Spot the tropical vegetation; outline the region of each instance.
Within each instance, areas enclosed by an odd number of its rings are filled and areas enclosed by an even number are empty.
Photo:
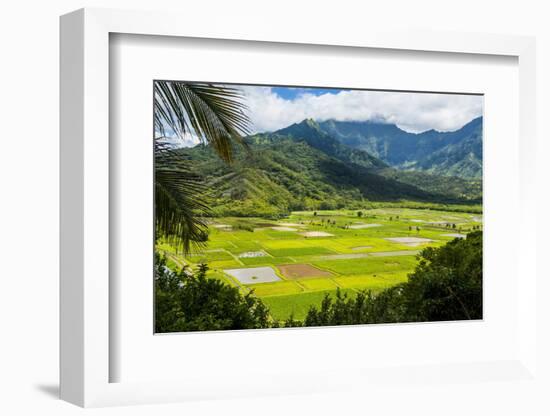
[[[166,259],[157,255],[155,268],[156,308],[156,332],[170,332],[310,326],[324,326],[387,323],[439,321],[481,319],[483,310],[482,281],[482,231],[469,233],[466,239],[455,239],[438,248],[427,247],[420,254],[418,263],[408,280],[381,291],[361,290],[354,294],[337,289],[334,295],[325,294],[317,306],[310,306],[304,320],[297,319],[292,312],[284,320],[276,320],[270,316],[268,307],[252,291],[245,295],[241,294],[237,288],[217,279],[206,278],[207,267],[202,263],[194,273],[186,266],[178,270],[172,270],[167,267]]]
[[[155,332],[171,332],[472,319],[482,318],[482,250],[481,117],[454,132],[444,133],[433,130],[417,134],[404,132],[396,126],[385,123],[304,120],[272,133],[252,133],[244,97],[238,87],[174,81],[154,81],[155,241]],[[189,136],[200,143],[192,148],[179,148],[173,142]]]

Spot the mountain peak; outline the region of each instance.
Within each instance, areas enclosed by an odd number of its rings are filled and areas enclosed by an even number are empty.
[[[479,117],[473,119],[464,126],[463,127],[463,128],[469,125],[471,126],[475,126],[482,125],[483,123],[483,116],[479,116]]]
[[[321,151],[330,157],[334,157],[346,162],[352,163],[366,167],[386,167],[387,165],[382,161],[376,158],[364,151],[357,149],[353,149],[341,143],[335,138],[324,130],[318,122],[311,118],[307,118],[300,122],[274,132],[274,135],[280,139],[289,138],[296,141],[303,142],[311,147]]]
[[[318,123],[315,119],[311,118],[305,118],[305,119],[298,123],[294,123],[297,125],[301,125],[305,126],[318,130],[320,130],[320,127]]]
[[[288,135],[297,138],[304,138],[304,136],[311,136],[312,134],[318,137],[325,137],[329,135],[322,130],[319,124],[312,118],[307,118],[299,122],[298,122],[274,132],[275,134],[284,135]]]

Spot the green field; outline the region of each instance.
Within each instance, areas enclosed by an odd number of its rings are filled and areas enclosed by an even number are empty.
[[[482,224],[481,214],[464,212],[392,207],[361,210],[362,216],[351,210],[294,212],[288,217],[281,220],[270,220],[263,218],[215,218],[210,221],[208,243],[204,248],[184,256],[170,245],[160,242],[156,248],[167,256],[169,267],[180,267],[185,264],[194,267],[202,261],[210,266],[208,276],[225,282],[240,289],[243,294],[253,291],[254,296],[260,297],[269,308],[272,319],[285,320],[291,315],[302,321],[311,305],[318,306],[325,295],[334,293],[338,287],[351,296],[358,291],[368,289],[376,292],[406,281],[417,262],[416,254],[425,247],[442,245],[456,237],[443,234],[465,234]],[[267,283],[243,283],[226,271],[230,269],[242,269],[269,266],[281,280]],[[408,240],[397,241],[387,238],[404,238]],[[331,234],[320,237],[315,233]]]

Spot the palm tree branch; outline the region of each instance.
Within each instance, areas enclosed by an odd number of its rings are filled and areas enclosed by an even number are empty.
[[[207,224],[205,218],[211,212],[203,199],[207,194],[207,188],[202,179],[192,172],[189,162],[167,144],[162,144],[168,129],[181,138],[187,134],[193,134],[204,144],[210,144],[220,157],[230,163],[233,156],[233,143],[248,148],[242,136],[250,133],[250,121],[245,111],[247,110],[242,92],[236,88],[205,83],[192,83],[173,81],[155,81],[154,86],[155,168],[155,207],[157,236],[161,236],[170,240],[177,245],[181,244],[187,253],[192,245],[201,245],[207,231]]]
[[[157,235],[165,238],[176,245],[182,245],[185,252],[189,251],[192,245],[201,246],[207,231],[207,224],[205,219],[210,213],[209,207],[202,199],[206,188],[203,180],[190,170],[185,160],[169,149],[156,145],[157,151],[155,155],[155,212]]]
[[[242,136],[250,133],[250,121],[245,112],[247,108],[244,102],[242,93],[238,90],[230,87],[201,83],[192,84],[183,82],[169,81],[156,81],[155,86],[155,128],[163,135],[165,131],[165,125],[181,136],[187,133],[193,133],[204,143],[210,143],[221,157],[229,163],[232,159],[232,143],[236,143],[246,146]]]

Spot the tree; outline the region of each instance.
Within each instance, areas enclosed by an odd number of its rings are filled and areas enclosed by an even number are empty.
[[[284,323],[284,326],[285,328],[300,327],[303,325],[301,321],[295,320],[293,312],[289,317]]]
[[[420,263],[409,277],[409,281],[404,284],[401,296],[405,305],[404,318],[414,321],[427,321],[473,319],[482,319],[482,234],[479,230],[467,235],[467,239],[454,239],[444,246],[437,248],[427,248],[422,251]]]
[[[362,211],[358,211],[357,214],[358,217],[362,217],[363,216],[363,212]]]
[[[175,272],[167,267],[166,259],[157,254],[155,265],[155,332],[160,333],[173,332],[265,328],[270,326],[268,309],[259,298],[254,297],[252,292],[246,295],[241,295],[238,288],[232,287],[218,280],[205,277],[208,269],[206,264],[199,265],[198,270],[192,271],[187,266]]]
[[[209,144],[223,160],[229,163],[232,161],[234,144],[246,145],[242,137],[250,132],[250,123],[241,91],[233,88],[204,83],[192,83],[172,81],[156,81],[154,85],[154,120],[155,134],[154,138],[155,164],[155,212],[157,236],[162,236],[182,245],[185,251],[189,250],[191,244],[203,242],[207,230],[206,223],[200,218],[209,211],[202,198],[204,187],[201,179],[191,172],[187,161],[174,152],[166,140],[167,136],[174,135],[181,138],[187,135],[194,135],[204,144]]]

